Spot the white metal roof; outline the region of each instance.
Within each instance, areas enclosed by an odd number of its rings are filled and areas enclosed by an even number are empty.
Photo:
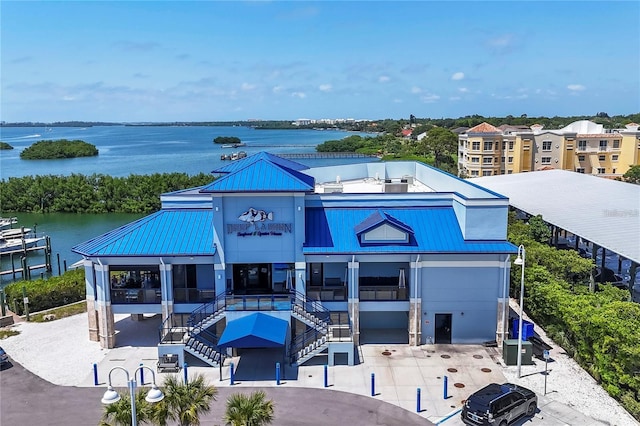
[[[473,178],[472,182],[508,197],[510,205],[531,215],[541,214],[544,220],[635,262],[640,264],[640,185],[636,185],[564,170],[548,170],[523,173]]]

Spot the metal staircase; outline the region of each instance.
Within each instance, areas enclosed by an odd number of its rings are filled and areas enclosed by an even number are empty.
[[[311,299],[300,293],[292,295],[292,304],[291,311],[294,318],[307,325],[307,329],[303,334],[299,335],[291,342],[289,354],[292,365],[300,365],[327,350],[332,341],[352,341],[351,329],[347,313],[333,312],[326,309],[319,301]]]
[[[307,330],[292,341],[289,350],[291,364],[300,365],[326,350],[332,341],[352,341],[351,329],[347,313],[329,311],[319,301],[307,297],[303,293],[291,293],[277,298],[266,296],[256,296],[269,304],[273,311],[277,303],[281,310],[286,309],[291,311],[291,316],[307,326]],[[184,350],[212,366],[223,365],[226,355],[217,350],[218,336],[208,330],[226,316],[227,310],[261,310],[265,305],[258,302],[258,309],[251,307],[250,297],[242,297],[220,294],[212,301],[204,304],[190,314],[186,324],[180,324],[179,316],[170,315],[163,323],[160,329],[160,343],[179,343],[184,345]]]

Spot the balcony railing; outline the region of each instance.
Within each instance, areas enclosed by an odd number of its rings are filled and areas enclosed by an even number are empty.
[[[204,289],[182,288],[174,288],[173,293],[174,303],[205,303],[213,301],[216,297],[215,290],[211,289]]]
[[[144,304],[161,303],[161,289],[112,289],[110,294],[111,296],[111,302],[114,304]]]
[[[408,300],[408,295],[407,288],[400,288],[397,286],[372,286],[368,287],[364,286],[360,288],[359,295],[361,301],[393,301]]]

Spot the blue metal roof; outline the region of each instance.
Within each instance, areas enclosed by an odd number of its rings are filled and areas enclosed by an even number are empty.
[[[405,232],[410,233],[414,233],[411,227],[403,223],[380,209],[378,209],[363,221],[355,226],[354,230],[358,235],[368,231],[375,228],[383,223],[388,223],[393,226]]]
[[[506,241],[465,241],[452,207],[408,207],[384,209],[385,214],[394,218],[412,229],[413,233],[409,244],[399,244],[395,242],[375,244],[360,244],[355,228],[379,210],[375,208],[307,208],[306,213],[306,242],[303,250],[304,254],[361,253],[489,253],[516,253],[518,248]]]
[[[299,163],[262,151],[260,152],[242,159],[234,161],[229,164],[212,171],[212,173],[231,173],[241,169],[259,160],[265,160],[286,168],[299,171],[309,169],[309,167]]]
[[[204,193],[215,192],[306,192],[314,190],[315,182],[314,178],[298,171],[286,167],[263,158],[261,158],[248,164],[241,168],[218,179],[205,187],[200,191]]]
[[[278,347],[285,345],[289,322],[263,313],[254,313],[229,322],[223,332],[218,342],[218,348],[222,349],[230,347],[235,348],[255,348]]]
[[[192,256],[205,255],[214,255],[216,250],[213,240],[213,212],[209,209],[186,209],[184,210],[162,210],[87,241],[73,247],[72,251],[82,255],[91,257],[112,256],[155,256],[188,255]]]

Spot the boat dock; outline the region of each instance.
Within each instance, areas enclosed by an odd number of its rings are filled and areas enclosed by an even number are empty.
[[[379,157],[375,154],[368,154],[349,152],[317,152],[313,153],[282,153],[274,154],[280,157],[290,159],[340,159],[363,158],[375,158]]]

